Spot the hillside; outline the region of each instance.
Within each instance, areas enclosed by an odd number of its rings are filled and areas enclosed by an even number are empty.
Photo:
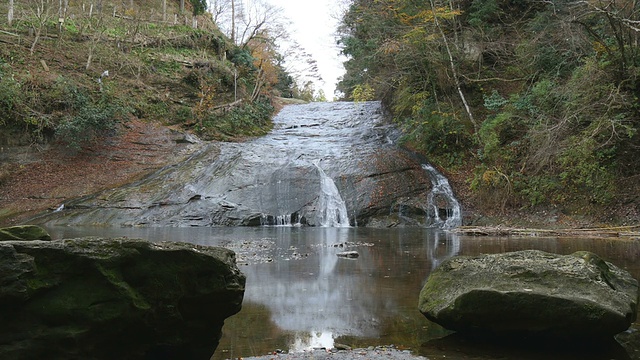
[[[205,139],[236,141],[265,133],[270,127],[270,118],[278,106],[278,96],[293,86],[291,78],[276,61],[278,54],[266,47],[270,40],[263,38],[238,46],[218,30],[209,14],[193,16],[193,2],[186,2],[184,11],[180,11],[178,2],[167,2],[165,14],[160,3],[145,1],[126,4],[105,2],[87,4],[74,1],[62,2],[15,2],[13,21],[9,25],[7,16],[0,17],[0,209],[0,223],[14,223],[40,211],[59,206],[66,199],[125,183],[176,159],[191,145],[182,142],[187,132]],[[0,3],[0,12],[8,14],[7,2]]]
[[[352,0],[342,19],[339,40],[347,57],[346,74],[337,87],[350,99],[378,98],[383,100],[395,120],[404,131],[406,144],[421,152],[452,179],[457,179],[457,189],[470,195],[472,205],[479,213],[518,218],[521,213],[547,213],[549,218],[588,218],[603,222],[640,223],[640,113],[637,102],[640,91],[640,34],[635,26],[640,20],[637,4],[625,1],[603,3],[598,1],[562,2],[472,0],[419,2],[404,0]]]

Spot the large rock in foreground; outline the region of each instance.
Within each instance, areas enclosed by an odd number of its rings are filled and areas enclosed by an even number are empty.
[[[427,318],[451,330],[474,333],[525,334],[558,337],[610,337],[627,329],[636,320],[638,300],[638,282],[627,272],[589,252],[579,252],[564,256],[532,250],[511,253],[450,258],[433,271],[420,294],[419,309]]]
[[[231,250],[180,243],[151,243],[144,240],[83,238],[51,241],[0,241],[0,359],[160,359],[164,358],[189,359],[209,359],[218,344],[224,319],[238,312],[244,295],[245,278],[235,265],[235,255]]]

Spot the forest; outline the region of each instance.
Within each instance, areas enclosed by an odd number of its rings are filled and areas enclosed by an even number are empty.
[[[347,58],[345,75],[337,86],[349,100],[381,99],[395,121],[404,131],[405,145],[423,153],[449,175],[461,173],[478,207],[501,213],[522,209],[553,208],[568,213],[585,215],[625,207],[637,215],[640,189],[640,144],[638,103],[640,66],[639,32],[640,28],[639,3],[631,0],[541,1],[527,0],[354,0],[349,3],[341,22],[338,39]]]

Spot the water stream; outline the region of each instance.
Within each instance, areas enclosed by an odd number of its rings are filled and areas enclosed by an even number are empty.
[[[314,163],[320,175],[321,189],[318,203],[320,218],[319,225],[326,227],[349,227],[349,220],[345,203],[340,194],[333,180],[327,176],[320,166],[319,161]]]
[[[447,229],[455,228],[462,225],[461,207],[455,196],[447,178],[439,172],[430,164],[423,164],[422,167],[428,173],[432,183],[432,188],[427,200],[429,205],[428,216],[428,224],[432,227]]]
[[[636,278],[640,278],[640,240],[626,239],[470,237],[456,235],[446,231],[424,228],[403,228],[377,229],[361,227],[315,227],[266,226],[262,227],[174,228],[56,227],[49,230],[54,238],[70,238],[87,235],[144,238],[154,241],[182,241],[208,246],[224,246],[236,251],[240,268],[247,276],[247,285],[242,310],[225,321],[222,340],[214,356],[215,360],[264,355],[279,349],[286,351],[302,351],[314,346],[329,347],[336,343],[359,347],[394,344],[431,359],[476,360],[524,359],[529,360],[629,360],[638,358],[633,348],[640,350],[640,337],[631,332],[627,340],[631,350],[625,350],[619,345],[594,349],[584,344],[580,347],[548,348],[536,342],[525,348],[459,341],[447,331],[426,319],[417,309],[418,295],[431,271],[447,258],[457,255],[472,255],[532,249],[567,254],[580,250],[591,251],[627,270]],[[335,254],[345,249],[356,250],[361,256],[355,260],[339,258]]]

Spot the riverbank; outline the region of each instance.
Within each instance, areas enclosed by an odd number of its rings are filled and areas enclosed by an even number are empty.
[[[359,359],[376,360],[388,359],[403,360],[415,360],[428,359],[424,357],[412,354],[410,350],[402,350],[392,346],[372,346],[372,347],[356,349],[317,349],[294,353],[282,353],[277,351],[272,354],[262,356],[250,357],[244,357],[243,360],[323,360],[327,359],[338,360],[355,360]]]

